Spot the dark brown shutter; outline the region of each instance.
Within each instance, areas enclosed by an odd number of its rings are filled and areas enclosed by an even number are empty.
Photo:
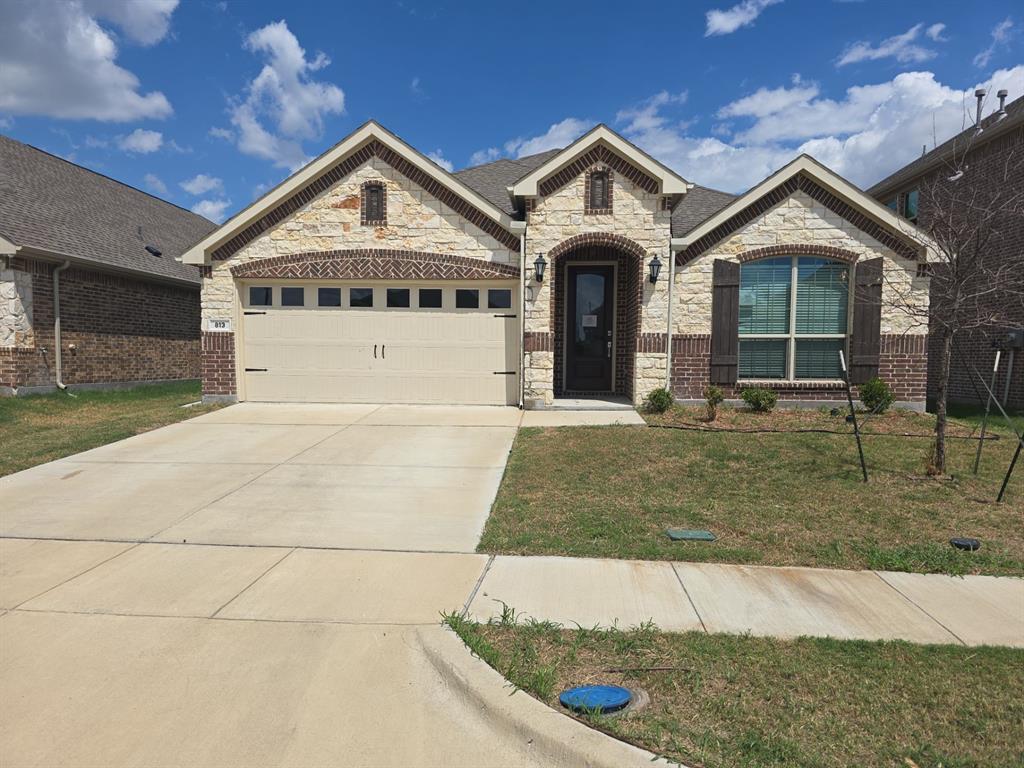
[[[716,384],[735,384],[737,379],[740,264],[724,260],[715,260],[713,267],[711,356],[710,365],[710,382]]]
[[[855,267],[855,282],[853,324],[850,345],[850,383],[855,384],[862,384],[878,375],[881,331],[881,307],[883,268],[884,258],[877,258],[857,263]]]
[[[372,185],[367,188],[368,199],[367,202],[367,220],[377,222],[382,220],[382,190],[380,186]]]
[[[607,174],[603,172],[594,172],[591,176],[591,209],[605,209],[608,207],[607,184]]]

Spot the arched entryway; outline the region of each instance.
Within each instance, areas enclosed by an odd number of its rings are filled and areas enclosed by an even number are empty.
[[[555,397],[615,395],[632,399],[634,391],[635,364],[642,294],[642,280],[645,252],[637,243],[624,237],[607,234],[584,234],[566,240],[549,253],[552,293],[551,326],[554,330],[554,353],[553,388]]]

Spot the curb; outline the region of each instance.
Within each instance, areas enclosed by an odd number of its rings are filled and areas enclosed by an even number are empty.
[[[417,632],[419,644],[431,666],[448,683],[453,694],[478,711],[495,730],[503,731],[513,741],[532,751],[540,764],[583,766],[587,768],[623,768],[627,766],[676,765],[647,751],[617,740],[549,707],[523,691],[515,691],[499,673],[471,653],[454,631],[446,628],[442,631]]]

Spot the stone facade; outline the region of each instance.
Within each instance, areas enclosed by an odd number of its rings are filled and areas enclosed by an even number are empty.
[[[199,287],[158,283],[74,267],[60,274],[63,378],[68,385],[96,385],[199,378]],[[13,261],[12,277],[0,285],[18,285],[19,305],[23,310],[16,318],[30,330],[18,332],[19,345],[0,345],[0,390],[9,394],[21,389],[52,388],[55,384],[52,275],[55,264],[19,258]]]
[[[560,245],[573,238],[591,234],[590,244],[620,245],[624,253],[635,253],[633,268],[640,270],[639,321],[638,333],[664,333],[667,323],[668,291],[667,270],[653,286],[646,278],[647,264],[655,254],[667,268],[671,233],[671,211],[662,206],[662,195],[649,191],[620,172],[611,175],[613,208],[610,214],[587,212],[586,178],[591,168],[586,168],[549,194],[528,202],[526,249],[527,272],[524,276],[526,303],[525,329],[531,334],[554,334],[560,331],[554,309],[555,288],[564,275],[564,265],[573,260],[573,249],[562,252]],[[551,404],[556,394],[556,351],[553,344],[551,349],[532,351],[527,347],[524,371],[525,399],[538,405]],[[631,383],[618,394],[629,394],[637,404],[653,389],[665,385],[665,352],[643,352],[637,349]],[[530,268],[538,253],[556,254],[549,265],[544,283],[537,284]]]
[[[0,347],[21,348],[32,346],[32,276],[23,271],[11,269],[0,269]]]
[[[881,324],[882,354],[879,374],[893,385],[900,401],[923,404],[924,397],[922,373],[928,363],[924,340],[928,329],[918,318],[899,308],[908,304],[928,307],[928,278],[919,276],[919,262],[897,253],[799,189],[693,259],[683,261],[676,269],[673,311],[673,392],[682,399],[700,398],[709,381],[710,337],[712,326],[712,299],[713,265],[716,259],[740,261],[793,247],[793,253],[804,249],[855,261],[884,257]],[[773,382],[765,385],[777,390],[781,399],[824,400],[845,398],[841,385]]]

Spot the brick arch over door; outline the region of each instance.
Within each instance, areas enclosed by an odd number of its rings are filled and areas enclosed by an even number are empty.
[[[247,279],[351,279],[410,280],[476,280],[517,279],[520,273],[516,266],[462,256],[388,249],[353,249],[303,253],[249,261],[231,268],[232,277]]]
[[[743,263],[761,259],[786,256],[813,256],[841,261],[849,263],[855,263],[859,257],[857,253],[836,247],[813,244],[791,244],[789,245],[776,245],[759,248],[744,252],[737,257],[739,262]]]
[[[617,264],[617,277],[615,307],[616,324],[615,343],[615,369],[613,379],[613,393],[633,399],[636,351],[639,332],[643,285],[643,274],[646,251],[634,241],[620,235],[597,233],[585,233],[568,239],[560,243],[547,254],[550,264],[552,300],[551,305],[550,326],[554,332],[554,377],[553,388],[556,396],[567,395],[565,388],[566,289],[565,282],[565,262],[608,261]]]

